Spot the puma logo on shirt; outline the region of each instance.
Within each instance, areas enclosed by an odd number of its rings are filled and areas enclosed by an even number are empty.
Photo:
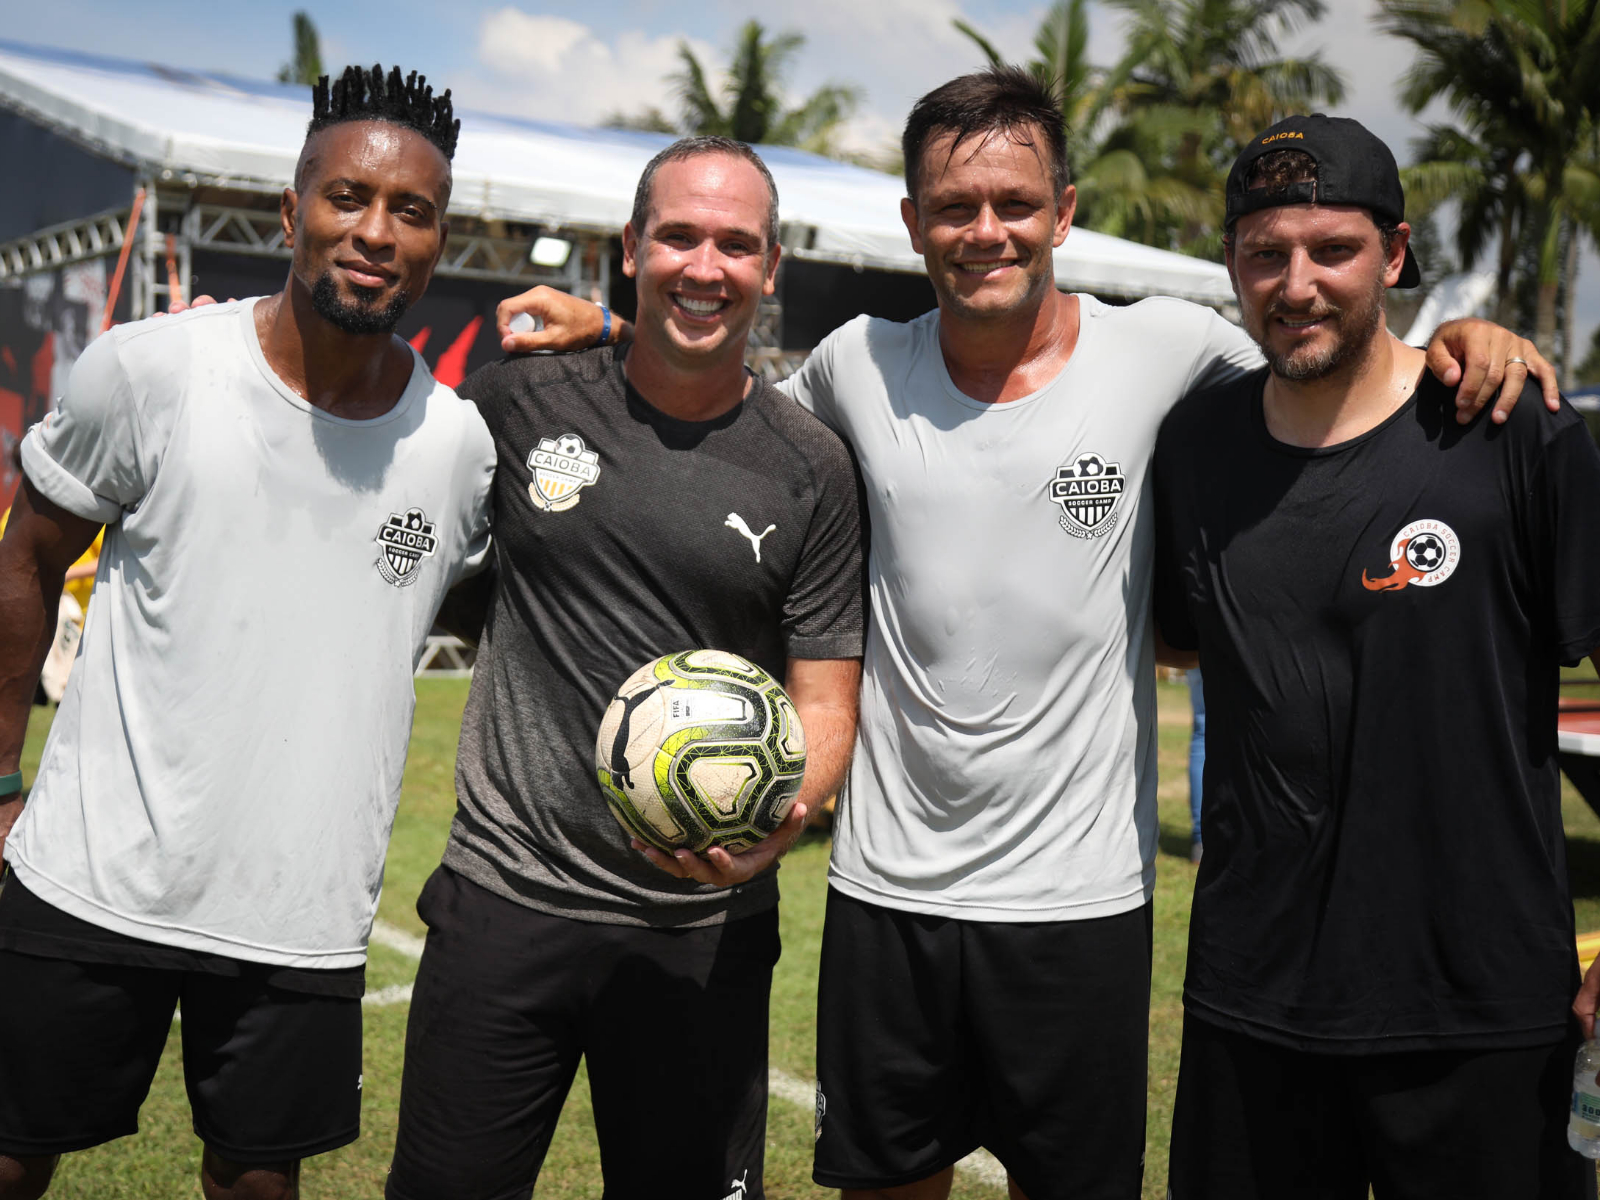
[[[763,532],[759,535],[754,534],[740,515],[736,513],[730,513],[724,522],[725,526],[734,529],[751,543],[757,564],[761,561],[761,542],[765,537],[776,529],[776,524],[769,524]]]

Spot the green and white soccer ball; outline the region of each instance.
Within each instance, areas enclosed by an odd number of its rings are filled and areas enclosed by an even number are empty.
[[[611,811],[629,834],[668,852],[682,846],[699,853],[717,844],[733,853],[754,845],[780,827],[800,792],[806,757],[805,737],[797,711],[783,688],[762,668],[737,655],[717,650],[693,650],[664,656],[640,668],[621,685],[602,718],[596,742],[596,769]]]

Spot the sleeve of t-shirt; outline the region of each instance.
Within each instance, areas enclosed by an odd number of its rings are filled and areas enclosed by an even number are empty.
[[[1174,508],[1173,486],[1176,482],[1169,448],[1174,436],[1171,428],[1173,421],[1169,417],[1158,438],[1153,471],[1153,493],[1155,517],[1155,548],[1153,610],[1157,627],[1166,643],[1176,650],[1196,650],[1199,640],[1188,605],[1181,550],[1177,543],[1173,516]]]
[[[465,553],[454,582],[477,574],[484,569],[490,559],[493,485],[496,462],[495,444],[483,420],[475,414],[465,435],[464,473],[466,477],[464,485],[470,492],[466,524],[468,531]]]
[[[1600,647],[1600,453],[1586,425],[1576,420],[1555,434],[1543,447],[1538,500],[1545,532],[1544,543],[1545,569],[1542,573],[1549,586],[1554,636],[1562,661],[1571,666]],[[1520,404],[1541,404],[1536,387],[1527,389]]]
[[[500,406],[496,401],[503,386],[497,382],[497,375],[503,363],[488,363],[469,374],[454,388],[458,396],[473,403],[477,408],[491,434],[497,432]]]
[[[1264,363],[1260,350],[1243,329],[1226,320],[1214,311],[1207,309],[1199,331],[1199,343],[1185,392],[1203,389],[1228,381],[1260,368]]]
[[[860,496],[857,472],[844,446],[835,442],[816,468],[817,494],[801,555],[784,604],[783,626],[787,656],[799,659],[832,659],[860,657],[864,651],[864,583]]]
[[[22,466],[28,478],[49,500],[77,516],[104,524],[114,523],[144,497],[154,477],[158,457],[154,448],[146,445],[136,398],[118,352],[115,333],[106,332],[89,345],[72,368],[65,391],[52,412],[30,430],[22,444]]]
[[[838,429],[838,421],[833,384],[836,343],[841,331],[835,330],[813,349],[796,373],[777,384],[778,389],[810,411],[831,428]]]

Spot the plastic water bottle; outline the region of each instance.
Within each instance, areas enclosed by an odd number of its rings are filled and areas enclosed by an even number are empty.
[[[1579,1153],[1592,1159],[1600,1159],[1600,1040],[1590,1039],[1578,1049],[1574,1071],[1574,1090],[1568,1128],[1568,1144]]]
[[[542,319],[527,313],[516,313],[508,323],[511,333],[520,333],[540,331],[543,327]]]

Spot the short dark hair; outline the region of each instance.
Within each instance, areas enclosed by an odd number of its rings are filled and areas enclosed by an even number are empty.
[[[1264,190],[1270,195],[1287,194],[1294,185],[1317,181],[1318,167],[1316,159],[1304,151],[1288,148],[1265,153],[1250,166],[1244,182],[1248,190]],[[1381,221],[1373,214],[1385,255],[1389,254],[1398,229],[1398,223]],[[1231,228],[1226,235],[1231,237]]]
[[[764,181],[769,194],[769,207],[764,229],[766,244],[763,250],[769,250],[779,242],[778,191],[770,172],[763,160],[748,143],[720,135],[699,135],[679,139],[655,155],[646,166],[637,183],[630,220],[636,235],[642,235],[648,220],[654,177],[663,165],[707,155],[720,154],[742,159],[755,167]]]
[[[1070,169],[1067,159],[1063,113],[1050,89],[1031,73],[1018,67],[1004,66],[960,76],[919,98],[907,119],[902,142],[907,193],[914,202],[917,198],[923,152],[928,142],[940,134],[955,133],[952,151],[971,136],[987,138],[999,132],[1016,144],[1038,148],[1041,137],[1057,197],[1070,183]]]
[[[461,122],[454,116],[450,89],[436,98],[425,77],[414,71],[403,78],[397,65],[385,76],[382,66],[375,64],[369,71],[349,65],[331,85],[328,76],[322,76],[313,87],[313,115],[307,127],[307,139],[325,128],[350,121],[379,120],[414,130],[432,143],[448,161],[453,160]]]

